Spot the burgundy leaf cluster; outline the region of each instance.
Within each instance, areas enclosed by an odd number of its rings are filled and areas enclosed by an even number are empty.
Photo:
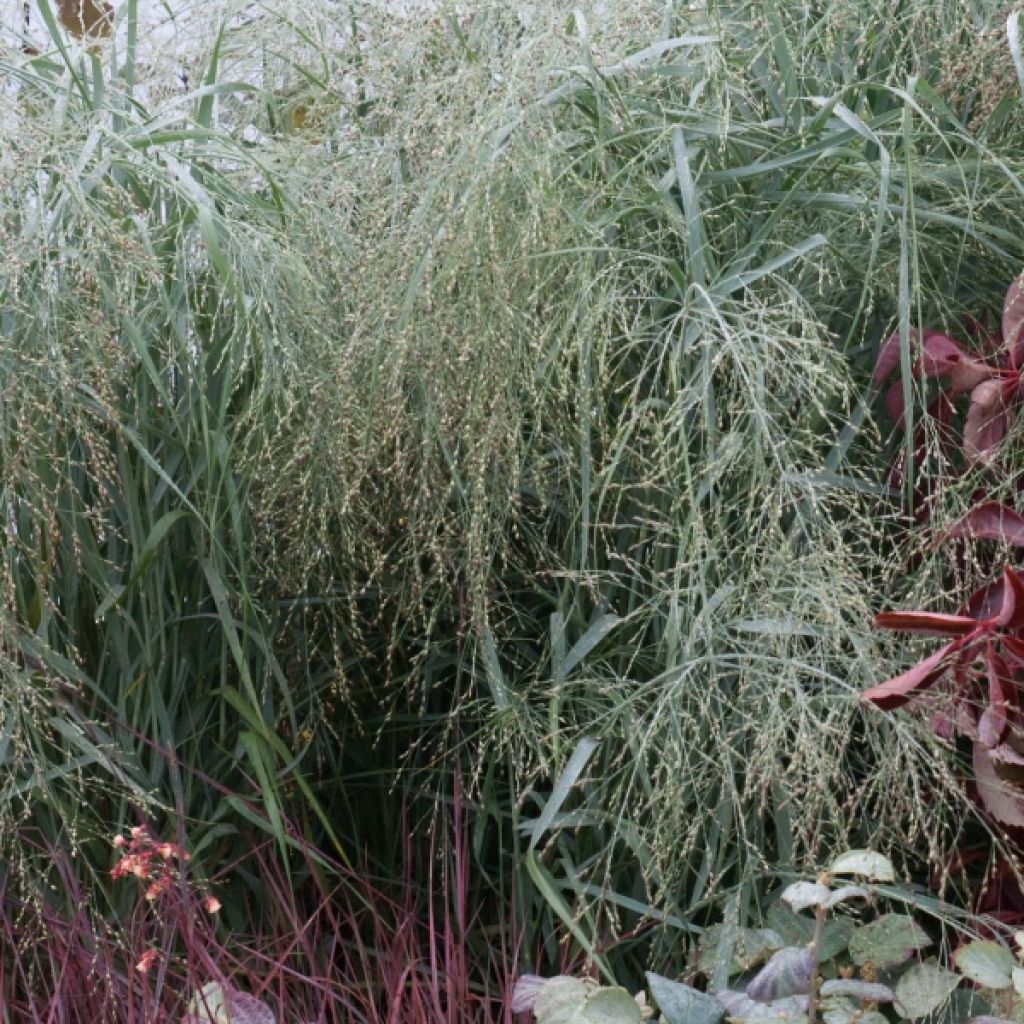
[[[931,719],[936,732],[948,738],[957,734],[969,737],[973,745],[973,768],[979,795],[988,812],[1005,824],[1024,827],[1024,672],[1024,574],[1007,563],[1001,577],[974,592],[959,612],[893,611],[880,613],[875,619],[875,627],[944,638],[946,643],[902,674],[865,691],[862,698],[885,710],[895,710],[941,686],[948,696],[944,708]],[[1013,547],[1024,547],[1024,518],[1013,509],[992,500],[978,505],[941,538],[962,540],[991,539]]]
[[[975,323],[974,328],[981,341],[980,352],[973,354],[939,331],[930,329],[910,331],[911,377],[917,381],[938,381],[939,390],[927,409],[927,414],[937,426],[944,446],[959,448],[968,464],[988,463],[1007,433],[1024,393],[1021,368],[1024,357],[1024,274],[1014,280],[1007,291],[1000,328],[989,333]],[[884,342],[878,354],[872,385],[879,388],[892,379],[884,395],[884,403],[891,420],[898,425],[903,421],[905,410],[900,333],[896,332]],[[964,395],[970,397],[960,433],[952,429],[957,399]],[[923,450],[925,436],[918,430],[914,445]]]

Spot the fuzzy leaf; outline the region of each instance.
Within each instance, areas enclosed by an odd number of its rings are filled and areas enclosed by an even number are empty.
[[[801,881],[789,885],[781,895],[781,899],[787,903],[794,911],[800,911],[812,907],[826,906],[831,895],[831,891],[827,886],[805,881]]]
[[[766,1003],[751,999],[747,994],[728,990],[717,992],[715,997],[725,1009],[731,1019],[740,1020],[747,1024],[806,1024],[807,996],[792,996]]]
[[[878,1003],[893,1002],[897,997],[891,988],[884,984],[868,982],[855,979],[840,979],[825,980],[821,985],[820,992],[823,997],[837,996],[850,997],[861,1001]]]
[[[807,994],[810,990],[812,979],[816,970],[815,960],[810,950],[805,948],[786,947],[775,953],[747,986],[746,993],[754,1000],[766,1003],[791,996]]]
[[[621,987],[602,987],[593,992],[587,999],[581,1011],[575,1019],[578,1024],[641,1024],[642,1018],[640,1005]]]
[[[912,966],[898,981],[895,992],[898,1001],[896,1009],[900,1016],[913,1020],[928,1015],[945,1003],[960,982],[960,978],[954,973],[939,967],[933,963],[919,963]]]
[[[527,974],[518,978],[513,989],[511,1006],[513,1014],[528,1012],[532,1011],[537,995],[549,979],[536,975]]]
[[[776,951],[785,945],[783,938],[775,931],[769,928],[761,929],[735,928],[729,973],[734,974],[749,970],[763,963]],[[715,925],[705,930],[702,937],[697,964],[699,970],[711,978],[717,965],[718,950],[724,931],[723,925]]]
[[[767,921],[784,941],[779,945],[797,946],[808,945],[811,941],[814,931],[814,922],[810,917],[796,913],[783,903],[777,901],[768,910]],[[851,918],[844,916],[838,916],[826,921],[819,940],[817,952],[818,963],[824,963],[845,952],[854,929],[854,924]]]
[[[875,1010],[866,1010],[858,1003],[849,999],[834,996],[823,1000],[822,1006],[822,1018],[825,1024],[889,1024],[887,1017]]]
[[[534,1000],[533,1011],[538,1024],[570,1024],[584,1005],[589,995],[599,987],[591,979],[581,979],[563,975],[551,978],[541,987]]]
[[[981,940],[965,944],[953,954],[954,965],[964,976],[985,988],[1000,989],[1009,988],[1012,983],[1012,973],[1016,964],[1013,954],[1003,946],[991,940]]]
[[[720,1001],[687,985],[673,981],[648,971],[646,976],[652,997],[658,1008],[665,1024],[719,1024],[726,1013]]]
[[[931,944],[931,939],[910,916],[895,914],[886,914],[855,931],[848,945],[851,957],[858,966],[869,964],[877,968],[893,967],[905,962],[917,951]]]

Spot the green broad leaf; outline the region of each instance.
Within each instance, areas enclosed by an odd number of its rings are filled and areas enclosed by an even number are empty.
[[[897,999],[896,1010],[901,1017],[912,1020],[929,1015],[943,1005],[958,986],[960,979],[956,974],[938,966],[933,961],[913,965],[899,980],[895,990]]]
[[[749,1024],[807,1024],[807,996],[789,996],[766,1003],[755,1000],[745,993],[726,990],[716,993],[716,998],[724,1006],[729,1019]]]
[[[774,954],[754,978],[747,985],[746,992],[752,998],[763,1003],[809,993],[816,973],[816,963],[811,951],[805,947],[785,947]]]
[[[994,989],[1008,989],[1013,983],[1013,973],[1017,964],[1013,954],[999,943],[989,940],[981,940],[969,943],[955,952],[953,958],[954,965],[964,976],[985,988]]]
[[[858,849],[845,852],[835,859],[829,869],[832,875],[852,875],[878,882],[895,882],[895,873],[892,863],[885,856],[869,850]]]
[[[569,1024],[577,1019],[576,1015],[584,1006],[590,994],[598,988],[597,984],[591,980],[564,976],[550,978],[537,994],[532,1007],[537,1024]]]
[[[865,1011],[859,1002],[843,997],[832,996],[823,1000],[821,1006],[823,1024],[889,1024],[887,1018],[878,1011]]]
[[[838,978],[823,982],[820,989],[820,994],[824,997],[839,997],[848,998],[864,1002],[885,1003],[892,1002],[897,998],[892,989],[883,984],[855,979]]]
[[[867,925],[855,930],[849,942],[849,951],[854,963],[860,966],[867,964],[880,968],[894,967],[907,961],[916,952],[930,945],[932,941],[919,925],[907,915],[895,914],[886,914]]]
[[[847,950],[855,930],[854,921],[848,917],[840,917],[828,921],[822,930],[817,949],[817,962],[821,964],[833,959]]]
[[[646,976],[652,997],[658,1008],[665,1024],[719,1024],[725,1014],[725,1009],[717,1000],[687,985],[673,981],[648,971]]]
[[[795,913],[780,902],[770,908],[767,915],[767,922],[773,931],[784,940],[782,944],[793,946],[809,944],[813,936],[814,922],[808,916]],[[836,917],[826,922],[819,940],[817,952],[817,960],[819,964],[826,962],[845,952],[855,928],[854,922],[848,917]]]
[[[737,974],[749,970],[762,964],[775,952],[787,944],[783,937],[776,931],[770,928],[762,929],[732,928],[734,941],[729,974]],[[698,970],[709,976],[713,975],[717,962],[717,951],[725,929],[723,925],[715,925],[705,930],[701,941],[697,964]]]
[[[626,990],[618,987],[608,987],[596,990],[587,998],[576,1019],[579,1024],[642,1024],[641,1008],[634,998],[630,996]]]

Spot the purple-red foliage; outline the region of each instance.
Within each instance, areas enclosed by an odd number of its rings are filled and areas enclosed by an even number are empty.
[[[1014,280],[1006,294],[1000,328],[992,333],[974,325],[980,344],[977,351],[969,351],[942,333],[932,329],[910,331],[911,360],[910,371],[913,379],[939,381],[939,393],[926,411],[937,427],[940,443],[945,450],[959,449],[968,464],[988,463],[1008,431],[1024,393],[1022,366],[1024,362],[1024,279],[1024,275]],[[904,417],[904,382],[901,370],[901,338],[897,331],[881,345],[875,366],[873,384],[877,388],[894,377],[883,397],[886,410],[895,424],[901,424]],[[953,430],[956,400],[963,395],[970,396],[960,432]],[[920,450],[926,442],[920,430],[915,438],[915,446]]]
[[[1024,828],[1024,790],[1019,785],[1024,758],[1024,574],[1007,564],[1000,577],[974,592],[955,614],[916,610],[881,612],[874,620],[877,628],[941,637],[949,641],[902,674],[866,690],[861,697],[884,710],[895,710],[936,690],[946,696],[931,718],[936,733],[948,738],[959,733],[972,742],[974,779],[980,800],[990,814],[1005,824]],[[1024,516],[994,501],[981,502],[939,540],[994,539],[1010,546],[1024,546]]]

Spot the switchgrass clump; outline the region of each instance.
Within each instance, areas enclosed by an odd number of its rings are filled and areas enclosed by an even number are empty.
[[[879,339],[913,322],[943,325],[997,297],[1022,258],[1018,140],[969,128],[940,90],[941,74],[970,41],[968,4],[907,2],[651,4],[638,0],[566,12],[557,4],[434,11],[418,20],[356,4],[345,14],[312,3],[208,33],[203,64],[181,79],[130,51],[111,66],[54,41],[54,58],[8,60],[19,103],[4,125],[0,356],[6,367],[0,437],[7,539],[3,612],[20,684],[63,693],[90,733],[31,714],[29,812],[41,815],[40,785],[60,782],[61,819],[125,823],[143,799],[188,827],[202,860],[217,864],[264,830],[286,861],[297,856],[292,826],[342,860],[360,847],[386,872],[406,824],[386,809],[399,784],[442,807],[453,768],[472,778],[474,897],[497,915],[515,905],[529,956],[547,961],[612,953],[628,971],[643,957],[665,958],[724,894],[736,919],[753,913],[768,865],[802,866],[856,841],[942,863],[970,814],[951,753],[914,722],[865,713],[857,698],[894,660],[868,622],[896,588],[909,588],[900,503],[873,420],[868,383]],[[548,820],[535,817],[583,739],[596,743]],[[131,3],[122,8],[107,47],[135,46]],[[84,779],[106,795],[86,809],[72,791]],[[267,880],[251,877],[255,920]]]
[[[428,765],[449,750],[473,762],[493,827],[523,811],[523,791],[555,777],[580,735],[601,738],[574,826],[551,839],[546,897],[522,910],[571,918],[595,949],[669,905],[684,919],[725,886],[745,893],[767,860],[802,862],[870,827],[873,842],[941,859],[970,813],[949,758],[911,722],[884,723],[857,704],[888,652],[868,624],[896,575],[897,495],[888,488],[865,387],[878,340],[920,306],[953,320],[970,296],[997,297],[1007,264],[1020,259],[1014,155],[977,140],[935,90],[939,65],[969,26],[959,5],[906,5],[790,6],[721,4],[660,14],[638,5],[631,50],[597,15],[572,18],[543,38],[523,25],[463,62],[439,57],[460,40],[454,22],[433,21],[407,50],[422,53],[422,89],[382,94],[381,110],[338,156],[338,169],[377,186],[340,208],[336,184],[309,195],[312,206],[340,210],[351,257],[335,283],[346,339],[320,355],[276,458],[265,463],[259,493],[276,525],[270,565],[308,567],[345,616],[339,633],[360,652],[344,664],[347,685],[384,699],[378,728],[407,729],[401,707],[421,716],[409,736]]]

